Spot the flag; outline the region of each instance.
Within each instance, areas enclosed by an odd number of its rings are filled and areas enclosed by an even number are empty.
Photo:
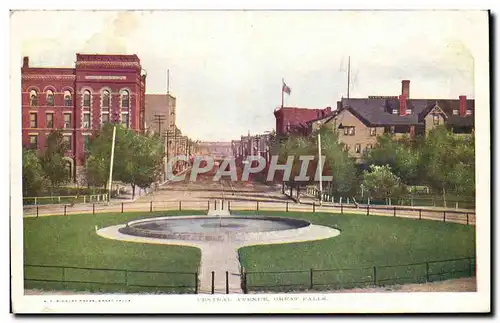
[[[283,86],[282,90],[283,92],[288,94],[289,96],[291,93],[291,88],[287,86],[285,82],[283,82]]]

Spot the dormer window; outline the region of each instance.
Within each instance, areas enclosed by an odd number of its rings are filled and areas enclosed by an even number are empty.
[[[440,118],[439,114],[434,114],[433,117],[433,124],[435,125],[439,125],[440,123]]]
[[[466,115],[472,115],[472,110],[466,110]]]
[[[412,113],[412,109],[406,109],[406,113],[407,115],[411,115]]]
[[[453,115],[458,115],[458,110],[456,109],[453,110]]]
[[[370,136],[376,136],[376,128],[375,127],[371,127],[370,130]]]
[[[398,115],[398,109],[393,109],[392,112],[392,114],[396,115],[397,113]]]

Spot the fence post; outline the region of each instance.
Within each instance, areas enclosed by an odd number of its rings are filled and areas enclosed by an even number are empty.
[[[125,286],[128,286],[128,270],[125,270]]]
[[[121,206],[121,213],[125,212],[124,211],[124,204],[122,201]]]
[[[83,198],[83,202],[85,205],[86,201],[86,197],[84,194]]]
[[[210,200],[207,200],[207,207],[208,205],[207,210],[210,210]]]
[[[64,214],[66,217],[67,214],[66,209],[67,207],[65,203],[64,208]]]
[[[93,215],[95,215],[95,203],[93,203]]]
[[[153,201],[150,201],[150,212],[154,211],[153,210]]]
[[[35,197],[34,200],[35,205],[37,205],[37,197]]]
[[[231,211],[230,206],[230,201],[229,199],[227,203],[228,209],[228,211]]]
[[[290,211],[289,210],[288,205],[290,203],[286,202],[286,212]]]
[[[61,279],[63,284],[63,288],[66,288],[65,279],[65,267],[62,267],[62,279]]]
[[[257,201],[256,204],[257,207],[256,210],[259,211],[259,201]]]
[[[313,287],[313,270],[311,267],[310,272],[310,286],[309,286],[312,291]]]
[[[469,215],[470,214],[466,213],[466,220],[467,220],[466,224],[469,225]]]
[[[244,286],[243,290],[244,294],[248,294],[247,279],[247,273],[245,269],[243,271],[243,288]]]
[[[38,219],[39,216],[39,207],[37,204],[36,211],[36,215]]]
[[[224,199],[222,199],[221,202],[221,210],[224,210]]]
[[[367,215],[369,215],[369,209],[370,207],[368,203],[367,208]]]
[[[61,201],[61,197],[59,195],[58,197],[58,203],[62,202]]]
[[[183,201],[179,200],[179,211],[183,210],[182,209],[182,202]]]
[[[419,209],[419,220],[421,220],[422,210],[423,209]]]
[[[315,213],[315,202],[313,202],[313,213]]]
[[[340,206],[341,210],[341,214],[343,214],[343,206],[342,202]]]
[[[195,294],[198,294],[198,272],[196,272],[195,275]]]
[[[229,280],[228,271],[226,271],[226,294],[229,294]]]
[[[217,208],[217,200],[214,200],[214,210],[218,209]]]
[[[373,266],[373,285],[376,286],[377,284],[377,275],[376,266]]]
[[[214,294],[214,281],[215,273],[213,270],[211,273],[211,294]]]
[[[472,267],[472,262],[473,258],[469,258],[468,265],[469,273],[469,277],[472,277],[473,276]]]
[[[396,206],[393,207],[393,213],[394,211],[393,215],[394,213],[394,217],[396,217]]]
[[[427,282],[431,281],[429,279],[429,264],[428,262],[424,263],[426,264],[426,282]]]
[[[446,211],[443,211],[443,222],[446,222]]]

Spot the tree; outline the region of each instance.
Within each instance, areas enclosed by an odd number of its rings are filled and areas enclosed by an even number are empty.
[[[407,184],[418,184],[421,179],[419,175],[420,154],[419,143],[417,140],[412,140],[406,135],[396,140],[391,134],[385,133],[377,138],[377,143],[373,149],[365,152],[363,158],[368,166],[372,165],[376,165],[380,166],[385,165],[389,165],[394,173],[404,182]]]
[[[46,178],[40,163],[40,159],[36,153],[32,150],[27,149],[23,149],[22,154],[22,176],[23,196],[38,196],[48,184],[47,178]]]
[[[137,133],[120,125],[114,125],[110,124],[105,126],[101,130],[91,142],[89,148],[89,157],[87,161],[87,178],[93,185],[108,185],[110,164],[113,127],[116,126],[115,144],[113,170],[113,180],[117,180],[131,185],[133,192],[133,197],[135,197],[135,187],[138,186],[142,188],[148,187],[160,178],[163,171],[163,163],[164,153],[163,142],[159,136],[150,136]]]
[[[383,166],[371,165],[369,171],[364,171],[363,178],[363,185],[366,190],[371,197],[378,198],[382,198],[390,201],[391,197],[397,196],[403,193],[405,188],[401,181],[399,177],[392,173],[390,166],[386,165]]]
[[[59,186],[69,180],[71,174],[68,174],[66,168],[66,161],[64,158],[64,154],[68,149],[68,143],[65,141],[61,130],[55,130],[50,133],[47,138],[47,146],[45,151],[40,160],[42,168],[51,185],[51,189]]]

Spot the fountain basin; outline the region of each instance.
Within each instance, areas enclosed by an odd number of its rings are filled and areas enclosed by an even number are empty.
[[[250,238],[254,239],[263,234],[267,235],[276,232],[290,231],[291,235],[295,229],[305,228],[310,226],[310,222],[304,220],[278,217],[250,216],[233,216],[227,217],[189,216],[177,217],[158,217],[128,222],[127,225],[119,229],[119,233],[130,235],[150,238],[180,240],[209,241],[225,241],[229,240],[238,241],[245,241]]]

